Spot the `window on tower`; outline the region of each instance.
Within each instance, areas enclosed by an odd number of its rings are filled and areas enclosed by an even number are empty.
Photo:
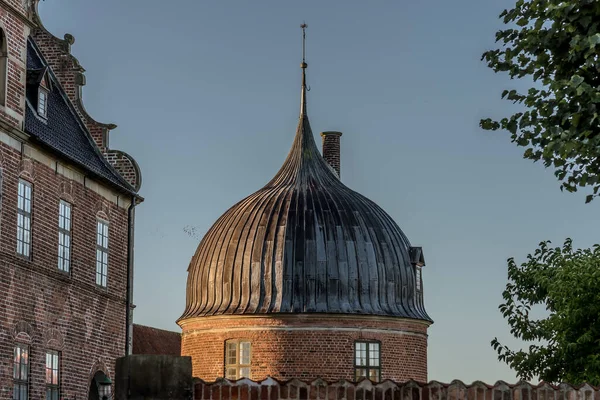
[[[416,266],[415,268],[416,276],[416,288],[419,293],[422,289],[422,271],[420,266]]]
[[[379,382],[381,379],[381,362],[380,343],[373,341],[357,341],[355,344],[355,381],[358,381],[364,378],[367,378],[374,382]]]
[[[225,357],[225,373],[227,379],[234,380],[245,378],[251,379],[251,342],[247,340],[230,340],[226,342]]]

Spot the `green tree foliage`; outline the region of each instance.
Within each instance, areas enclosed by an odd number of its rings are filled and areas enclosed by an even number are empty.
[[[506,362],[523,380],[529,380],[536,376],[545,381],[554,383],[565,382],[576,384],[587,382],[593,385],[600,385],[600,244],[591,249],[573,249],[571,240],[567,239],[562,248],[552,248],[549,242],[542,242],[533,255],[529,255],[526,262],[518,266],[512,258],[508,260],[508,282],[503,293],[504,304],[500,304],[500,310],[510,326],[512,335],[531,344],[528,349],[515,351],[499,343],[496,337],[491,344],[497,350],[499,360]],[[535,318],[531,315],[532,307],[537,305],[545,306],[547,318]]]
[[[525,148],[524,157],[535,161],[542,160],[546,167],[554,166],[557,178],[561,181],[561,188],[573,193],[580,187],[587,186],[593,190],[586,198],[587,203],[600,193],[600,59],[600,0],[518,0],[513,9],[503,11],[500,16],[507,28],[496,33],[496,42],[502,44],[501,48],[485,52],[482,57],[495,72],[507,72],[511,78],[530,78],[536,83],[525,93],[515,90],[504,90],[501,97],[523,106],[523,111],[499,120],[485,119],[480,122],[482,128],[488,130],[504,129],[510,132],[512,141]]]

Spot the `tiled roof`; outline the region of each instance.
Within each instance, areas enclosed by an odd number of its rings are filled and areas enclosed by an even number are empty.
[[[130,194],[135,194],[134,188],[120,176],[102,155],[84,125],[67,98],[57,79],[52,74],[52,70],[48,69],[54,84],[48,96],[47,107],[47,118],[39,117],[35,108],[37,92],[28,85],[27,92],[27,102],[25,120],[25,131],[44,144],[98,177],[109,182]],[[28,71],[38,71],[48,66],[31,38],[28,41],[27,66]],[[34,77],[30,75],[30,79]]]
[[[169,331],[141,325],[135,324],[133,326],[133,354],[173,355],[177,356],[181,356],[181,334],[177,332]]]

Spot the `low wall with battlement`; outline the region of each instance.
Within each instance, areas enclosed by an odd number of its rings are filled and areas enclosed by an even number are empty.
[[[478,381],[468,385],[456,380],[447,385],[434,381],[426,384],[413,381],[398,384],[390,380],[375,384],[367,380],[357,383],[342,381],[331,383],[319,379],[311,382],[305,382],[294,379],[284,382],[269,378],[260,382],[255,382],[245,379],[233,382],[223,379],[209,384],[196,378],[194,385],[194,400],[291,400],[309,399],[328,400],[472,400],[600,400],[600,388],[588,385],[574,386],[567,384],[553,385],[543,382],[537,385],[521,382],[514,384],[508,384],[502,381],[496,382],[493,386]]]

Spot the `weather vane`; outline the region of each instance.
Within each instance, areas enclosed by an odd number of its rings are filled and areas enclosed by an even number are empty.
[[[303,34],[302,56],[302,68],[306,68],[307,65],[305,61],[306,45],[305,47],[306,41],[306,28],[309,26],[304,22],[299,26],[302,28]]]

